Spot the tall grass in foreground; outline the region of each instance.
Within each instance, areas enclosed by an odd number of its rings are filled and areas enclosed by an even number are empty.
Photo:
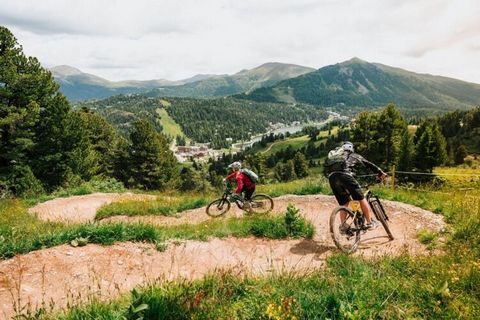
[[[476,319],[480,313],[477,293],[466,294],[466,289],[459,281],[454,284],[449,283],[451,269],[444,262],[445,257],[421,257],[414,259],[406,255],[369,261],[343,255],[336,255],[328,258],[326,270],[312,272],[304,276],[297,274],[282,274],[263,277],[240,277],[228,272],[221,272],[205,277],[202,281],[174,283],[159,283],[133,290],[128,301],[118,301],[102,304],[97,302],[86,306],[74,308],[65,314],[59,314],[52,318],[70,320],[93,318],[102,319],[158,319]],[[468,277],[478,279],[480,275],[478,267],[471,264],[472,270]],[[463,290],[465,294],[458,294]]]

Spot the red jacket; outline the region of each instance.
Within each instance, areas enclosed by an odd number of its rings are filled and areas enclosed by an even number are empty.
[[[243,188],[250,190],[254,188],[255,188],[255,183],[250,180],[250,178],[240,171],[236,171],[229,175],[224,179],[229,180],[231,180],[236,179],[237,183],[237,188],[235,192],[238,194],[242,192]]]

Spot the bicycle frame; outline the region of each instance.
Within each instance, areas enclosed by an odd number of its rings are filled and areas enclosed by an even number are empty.
[[[233,202],[229,200],[229,195],[230,197],[233,193],[229,187],[227,186],[224,191],[223,195],[222,196],[222,200],[227,201],[231,203]],[[235,199],[234,202],[237,206],[239,209],[243,210],[244,203],[243,201],[239,199]]]
[[[380,200],[369,188],[374,183],[370,183],[363,186],[367,190],[364,192],[364,196],[367,201],[377,220],[379,220],[379,215],[382,215],[387,222],[389,219]],[[354,200],[351,197],[348,206],[348,208],[354,213],[355,217],[354,216],[356,227],[353,231],[357,231],[358,229],[362,230],[366,230],[364,223],[365,223],[365,220],[363,212],[361,209],[359,202]],[[359,218],[362,221],[358,221]],[[358,215],[362,218],[356,216]]]

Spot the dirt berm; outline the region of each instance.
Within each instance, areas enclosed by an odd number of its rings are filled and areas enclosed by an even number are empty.
[[[267,275],[273,272],[291,271],[306,272],[321,268],[330,254],[337,251],[329,234],[328,221],[330,213],[336,204],[333,197],[320,195],[306,196],[287,195],[275,199],[275,212],[283,213],[290,202],[300,210],[301,214],[315,225],[315,237],[311,240],[268,240],[251,237],[242,239],[232,238],[218,239],[213,237],[207,241],[172,241],[164,252],[158,252],[153,244],[135,243],[118,243],[111,246],[90,245],[75,248],[65,245],[33,252],[0,262],[0,318],[10,318],[16,310],[29,306],[34,309],[44,304],[48,306],[53,302],[54,308],[62,308],[83,302],[94,296],[107,300],[126,292],[136,286],[156,281],[187,279],[193,280],[220,269],[230,269],[239,274]],[[366,256],[395,255],[405,251],[414,254],[426,253],[426,248],[415,239],[420,228],[439,231],[445,227],[441,216],[410,205],[385,201],[385,206],[391,220],[390,225],[396,240],[389,241],[382,227],[367,233],[363,236],[360,248],[356,254]],[[102,205],[131,195],[94,194],[48,201],[29,210],[43,219],[76,222],[87,222],[94,218],[96,210]],[[160,224],[202,223],[210,218],[205,214],[205,207],[184,212],[177,217],[116,217],[109,220],[135,222],[139,221]],[[229,216],[242,217],[242,212],[236,209],[229,212]]]

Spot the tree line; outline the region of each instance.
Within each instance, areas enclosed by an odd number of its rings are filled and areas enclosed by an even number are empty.
[[[6,27],[0,27],[0,188],[9,190],[17,195],[34,195],[59,188],[72,186],[96,177],[115,177],[129,187],[137,187],[149,189],[160,189],[175,177],[177,162],[169,148],[165,137],[157,132],[155,124],[147,119],[139,119],[132,123],[131,129],[126,137],[117,134],[116,130],[103,117],[85,108],[73,110],[65,97],[61,93],[50,72],[42,67],[36,58],[26,56],[12,33]]]

